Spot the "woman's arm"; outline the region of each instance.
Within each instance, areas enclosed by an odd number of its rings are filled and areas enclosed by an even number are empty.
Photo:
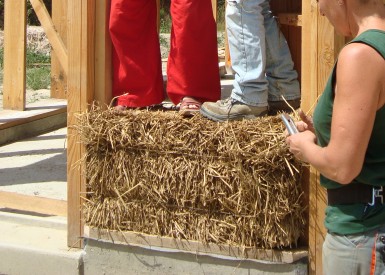
[[[315,144],[315,135],[309,131],[288,137],[287,141],[290,146],[290,150],[299,158],[311,164],[322,174],[326,177],[342,184],[348,184],[360,173],[364,160],[366,151],[373,127],[376,111],[382,106],[380,96],[383,92],[383,79],[385,75],[384,61],[376,51],[369,46],[359,43],[348,44],[341,52],[338,60],[337,71],[337,83],[335,91],[335,98],[332,119],[330,143],[326,147],[322,148]]]

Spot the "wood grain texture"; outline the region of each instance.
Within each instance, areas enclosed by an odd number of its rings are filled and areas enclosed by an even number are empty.
[[[26,99],[26,0],[6,0],[4,10],[4,68],[3,91],[3,109],[19,110],[21,111],[25,109]]]
[[[61,66],[59,60],[60,57],[56,54],[55,48],[52,48],[51,53],[51,98],[55,98],[66,99],[67,95],[67,75]],[[67,0],[56,0],[52,2],[52,19],[54,26],[61,38],[66,48],[67,34]]]
[[[34,9],[35,12],[45,32],[48,39],[58,58],[59,63],[61,64],[62,68],[67,75],[68,72],[68,59],[67,50],[65,46],[63,41],[55,28],[54,24],[42,0],[29,0]]]
[[[35,212],[40,214],[60,216],[67,216],[67,203],[66,201],[47,198],[34,196],[30,196],[16,193],[0,191],[0,208],[7,208],[11,209],[31,212]]]
[[[67,39],[69,56],[68,87],[68,103],[67,107],[68,113],[68,138],[67,161],[68,201],[68,246],[73,247],[81,247],[84,228],[81,213],[81,196],[85,191],[85,180],[82,172],[84,168],[82,161],[84,149],[79,140],[79,136],[73,126],[77,124],[76,115],[77,113],[86,111],[94,97],[95,71],[95,49],[94,45],[95,41],[95,0],[68,0],[68,34]]]
[[[111,50],[112,46],[108,28],[109,24],[108,24],[110,9],[110,0],[100,0],[96,6],[95,39],[95,95],[94,100],[98,102],[103,106],[109,105],[112,99],[112,73]]]

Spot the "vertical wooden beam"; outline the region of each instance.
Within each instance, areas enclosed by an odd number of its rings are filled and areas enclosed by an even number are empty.
[[[317,100],[319,92],[317,82],[318,43],[317,45],[318,37],[318,24],[319,14],[316,0],[302,0],[302,40],[301,47],[302,56],[301,60],[302,74],[301,83],[302,95],[301,106],[304,111],[311,112]]]
[[[68,78],[68,103],[67,107],[68,113],[68,138],[67,161],[68,201],[68,238],[67,242],[69,247],[81,247],[84,228],[81,213],[81,194],[84,194],[85,188],[85,179],[83,174],[84,166],[82,162],[82,157],[84,153],[84,149],[79,140],[79,135],[74,127],[77,123],[76,116],[77,113],[86,111],[88,105],[93,98],[94,84],[94,68],[95,58],[94,54],[95,16],[95,0],[68,0],[68,29],[67,38],[69,63]]]
[[[110,4],[110,0],[101,0],[96,7],[96,12],[95,19],[96,17],[95,30],[95,97],[95,101],[99,102],[103,106],[109,105],[112,98],[112,73],[111,50],[111,41],[109,33],[109,22]]]
[[[229,50],[229,46],[228,39],[226,23],[226,15],[225,17],[225,65],[226,73],[230,75],[233,73],[231,66],[231,58]],[[225,1],[225,12],[226,14],[227,2],[227,1]]]
[[[345,42],[345,38],[336,35],[335,30],[325,17],[319,15],[318,7],[315,0],[302,0],[302,18],[303,22],[302,29],[302,80],[301,84],[302,88],[302,109],[312,115],[315,105],[319,96],[323,91],[339,51]],[[326,205],[326,190],[319,185],[319,173],[312,167],[310,169],[309,192],[309,274],[322,274],[322,247],[326,233],[324,225],[324,216]]]
[[[317,70],[317,54],[318,46],[317,42],[318,38],[318,19],[319,15],[316,1],[302,0],[302,46],[301,44],[302,52],[301,64],[302,69],[301,78],[301,108],[306,112],[312,113],[313,107],[318,97]],[[310,168],[308,183],[309,200],[308,201],[309,209],[308,228],[309,270],[309,274],[316,274],[317,264],[321,251],[316,242],[318,232],[320,232],[319,225],[319,220],[317,217],[317,198],[318,176],[317,172],[312,168]]]
[[[156,0],[157,10],[157,25],[158,33],[160,33],[160,0]]]
[[[321,95],[327,82],[337,57],[340,50],[345,43],[345,38],[336,34],[334,29],[325,16],[319,16],[318,23],[318,41],[317,50],[318,54],[317,69],[317,83],[318,91],[317,96]],[[316,204],[316,208],[314,221],[315,221],[314,227],[315,233],[316,270],[316,274],[322,274],[322,247],[326,234],[326,230],[324,226],[325,210],[327,202],[326,195],[326,190],[319,185],[319,172],[313,172],[317,177],[317,182],[313,181],[316,186],[313,190],[317,193],[313,193]]]
[[[3,91],[3,109],[21,110],[21,111],[25,109],[26,101],[26,0],[5,0],[4,17],[4,68]]]
[[[66,73],[68,70],[68,61],[67,50],[60,36],[55,28],[54,24],[48,11],[45,6],[43,0],[29,0],[41,24],[52,47],[56,52],[59,58],[58,59],[63,69]]]
[[[58,59],[55,49],[52,49],[51,54],[51,98],[56,98],[65,99],[67,96],[67,76],[65,72],[62,68]],[[67,0],[53,0],[52,3],[52,18],[55,28],[59,34],[66,48],[67,46]]]
[[[217,0],[211,0],[212,4],[213,15],[215,20],[217,20]]]

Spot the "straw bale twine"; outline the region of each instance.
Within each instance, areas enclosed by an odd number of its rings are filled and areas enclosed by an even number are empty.
[[[284,141],[282,124],[278,117],[265,117],[250,121],[218,123],[210,121],[198,115],[188,119],[180,117],[177,112],[170,112],[139,110],[130,110],[117,114],[111,109],[105,110],[95,107],[90,111],[79,115],[78,130],[86,150],[86,167],[87,195],[84,201],[83,211],[88,225],[104,229],[139,232],[161,236],[166,236],[211,243],[260,248],[291,247],[296,244],[304,225],[304,210],[300,180],[301,163],[297,162],[288,151]]]

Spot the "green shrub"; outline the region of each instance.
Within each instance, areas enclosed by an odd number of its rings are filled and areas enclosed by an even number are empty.
[[[27,49],[26,58],[26,85],[28,89],[36,90],[43,89],[47,89],[50,85],[51,80],[50,77],[50,71],[51,69],[50,64],[51,60],[50,56],[35,52],[33,49]],[[0,83],[2,83],[3,79],[4,53],[4,49],[0,47]]]
[[[171,0],[160,0],[160,32],[163,33],[169,33],[171,28],[170,4]],[[225,29],[225,0],[217,0],[217,27],[218,31],[224,31]],[[209,1],[211,0],[206,0]]]
[[[27,89],[37,90],[42,89],[47,89],[50,85],[51,78],[50,75],[50,70],[51,70],[49,66],[43,66],[41,67],[37,67],[27,68],[26,73],[26,83]]]

